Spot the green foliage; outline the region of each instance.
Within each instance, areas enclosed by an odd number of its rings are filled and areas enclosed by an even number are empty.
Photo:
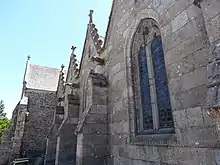
[[[11,120],[7,119],[6,114],[4,111],[5,107],[3,102],[1,99],[0,104],[0,142],[2,137],[2,136],[4,132],[5,132],[8,127],[9,123],[10,125],[10,121]]]
[[[7,113],[4,113],[5,106],[4,105],[3,101],[1,99],[0,104],[0,118],[5,118],[6,114]]]
[[[2,136],[5,131],[8,127],[9,123],[10,125],[10,120],[7,119],[7,118],[4,118],[0,119],[0,140]]]

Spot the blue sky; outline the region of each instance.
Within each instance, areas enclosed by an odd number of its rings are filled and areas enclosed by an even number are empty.
[[[5,104],[5,109],[9,118],[16,104],[18,103],[21,93],[23,77],[27,55],[31,56],[30,64],[34,64],[60,68],[62,62],[66,67],[68,64],[71,50],[71,46],[75,45],[77,48],[75,52],[80,59],[85,38],[86,30],[89,18],[88,15],[90,9],[94,9],[94,15],[93,20],[98,28],[100,35],[104,36],[106,31],[110,9],[111,9],[112,0],[52,0],[0,0],[0,55],[1,59],[0,72],[0,100],[3,100]]]

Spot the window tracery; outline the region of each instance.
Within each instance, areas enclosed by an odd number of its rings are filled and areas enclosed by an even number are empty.
[[[132,73],[133,86],[135,106],[136,111],[137,123],[137,127],[138,133],[146,133],[150,134],[155,133],[168,133],[174,131],[174,126],[170,99],[165,65],[164,58],[163,46],[160,31],[158,27],[156,22],[152,19],[145,19],[140,22],[133,39],[131,51]]]

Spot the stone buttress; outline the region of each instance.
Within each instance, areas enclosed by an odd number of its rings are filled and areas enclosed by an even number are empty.
[[[77,141],[76,136],[74,133],[74,131],[77,125],[79,113],[79,103],[80,105],[78,92],[79,84],[77,81],[78,67],[77,69],[78,64],[77,63],[76,56],[74,53],[74,51],[76,47],[72,47],[72,54],[71,54],[69,66],[66,81],[64,84],[64,91],[62,99],[63,99],[64,111],[64,118],[60,126],[57,131],[56,136],[56,153],[55,164],[58,165],[56,164],[62,165],[75,164],[76,156],[76,145]]]
[[[108,136],[107,113],[107,81],[105,77],[101,74],[95,73],[92,69],[88,78],[86,91],[85,98],[86,102],[84,103],[84,107],[79,119],[79,123],[75,132],[77,135],[77,165],[88,165],[92,164],[101,165],[107,163],[108,151]]]
[[[47,165],[55,165],[56,151],[57,133],[58,129],[60,126],[64,118],[64,82],[64,73],[63,69],[64,67],[62,64],[61,68],[57,90],[57,94],[56,92],[57,98],[57,102],[56,111],[54,114],[53,124],[47,137],[46,151],[45,156],[44,164]]]

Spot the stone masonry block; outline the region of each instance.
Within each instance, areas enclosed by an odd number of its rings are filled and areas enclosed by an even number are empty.
[[[92,104],[102,105],[106,105],[107,103],[107,97],[109,96],[106,95],[104,96],[93,96],[92,100]],[[99,107],[98,106],[98,108],[99,108]]]
[[[175,4],[175,0],[166,0],[168,1],[162,0],[161,4],[157,9],[157,10],[160,15],[164,14],[168,9],[169,11],[169,8]]]
[[[183,86],[183,90],[186,90],[194,88],[198,86],[200,86],[204,84],[206,84],[207,79],[206,72],[207,74],[206,69],[206,67],[202,67],[200,68],[199,68],[193,71],[183,75],[181,78],[181,81]]]
[[[164,37],[166,37],[172,34],[172,27],[170,22],[169,24],[167,24],[161,28],[161,32]]]
[[[189,156],[189,157],[187,161],[187,164],[198,165],[216,165],[215,158],[215,154],[212,149],[208,148],[190,148],[189,150],[188,148]]]
[[[122,145],[120,146],[119,144],[118,149],[118,154],[120,157],[129,158],[129,154],[128,145]]]
[[[179,60],[188,55],[191,54],[197,50],[196,48],[195,50],[195,43],[196,37],[191,37],[186,40],[182,41],[179,45],[176,45],[176,47],[171,47],[173,48],[168,51],[165,51],[165,63],[168,64],[179,61]],[[169,43],[166,44],[169,44],[170,45],[167,45],[168,46],[174,44],[172,43],[177,41],[174,40],[173,42]],[[166,45],[165,43],[165,48],[166,50]],[[204,46],[199,47],[201,48]],[[166,43],[166,39],[165,42]]]
[[[113,133],[109,135],[110,143],[114,145],[124,145],[128,143],[129,134],[125,133],[116,134],[118,133]]]
[[[169,87],[169,91],[171,95],[175,95],[177,93],[181,92],[182,88],[182,83],[181,85],[180,77],[176,77],[168,80],[169,82],[168,81]]]
[[[93,155],[94,156],[104,156],[108,155],[108,146],[106,145],[83,145],[83,156],[89,156]]]
[[[112,76],[112,80],[110,80],[112,85],[115,85],[118,81],[123,80],[126,76],[126,74],[125,69]]]
[[[69,104],[68,107],[68,116],[70,117],[77,118],[79,115],[79,105],[77,105]]]
[[[92,104],[90,113],[93,114],[103,114],[103,115],[107,114],[107,106],[105,105],[93,105]]]
[[[194,59],[192,55],[187,55],[189,56],[184,57],[177,62],[171,63],[173,64],[168,65],[167,69],[168,75],[169,78],[173,78],[178,77],[184,74],[194,70],[195,68],[195,63]]]
[[[188,144],[188,137],[186,136],[188,132],[188,128],[184,127],[186,128],[175,128],[175,132],[177,139],[177,144],[181,145],[179,146],[183,146],[187,144]]]
[[[161,163],[162,162],[165,162],[169,164],[182,164],[186,163],[186,162],[188,158],[188,150],[189,150],[188,148],[176,147],[159,147],[158,150],[160,158]]]
[[[172,96],[171,94],[171,98],[172,108],[176,110],[188,109],[189,108],[201,106],[205,105],[206,99],[207,87],[206,85],[202,85],[197,87],[196,87],[189,90],[180,92]]]
[[[219,29],[220,25],[220,12],[217,16],[207,21],[206,26],[207,24],[207,30],[208,28],[207,32],[209,36],[209,39],[211,43],[218,40],[220,36],[220,27]]]
[[[188,17],[190,20],[191,20],[195,18],[196,17],[202,13],[200,12],[202,12],[200,8],[199,8],[193,4],[192,4],[186,9]]]
[[[136,159],[140,159],[140,156],[139,147],[135,145],[129,145],[128,148],[129,156],[128,154],[129,158]]]
[[[189,21],[186,10],[183,11],[183,12],[178,15],[171,21],[172,27],[172,31],[174,32],[183,26]]]
[[[187,119],[187,117],[186,110],[181,110],[179,111],[175,111],[174,110],[173,115],[175,126],[175,128],[184,128],[188,126]]]
[[[199,50],[193,54],[193,57],[195,62],[195,66],[196,68],[207,65],[208,63],[208,51],[205,47],[204,49]]]
[[[119,156],[119,149],[120,145],[110,145],[111,155],[117,157]],[[126,144],[125,146],[124,144],[124,148],[127,148]]]
[[[191,145],[195,146],[196,144],[197,143],[202,146],[215,146],[218,142],[218,135],[217,131],[215,127],[190,127],[185,135],[188,139],[188,144]]]
[[[152,162],[159,162],[160,160],[158,151],[158,147],[154,146],[149,146],[145,145],[147,146],[143,146],[139,145],[141,146],[136,146],[140,149],[138,150],[139,154],[139,158],[142,160],[144,160]]]
[[[72,104],[79,105],[79,96],[72,95],[68,95],[68,100],[69,104]]]
[[[83,133],[86,134],[104,134],[102,133],[106,134],[108,132],[107,127],[107,125],[105,124],[96,124],[98,123],[93,124],[89,123],[91,124],[87,124],[85,123],[83,127]]]
[[[130,160],[132,165],[152,165],[150,164],[155,165],[159,165],[159,163],[154,162],[150,162],[142,160],[130,159],[132,160]]]
[[[108,120],[107,115],[97,114],[88,114],[88,115],[85,122],[88,123],[104,124],[106,124],[108,122],[107,118]]]
[[[201,107],[194,107],[196,108],[191,108],[186,110],[187,114],[187,118],[189,127],[200,126],[204,125],[203,124],[203,116]]]
[[[119,159],[119,165],[123,165],[124,164],[129,165],[133,165],[132,162],[132,160],[128,158],[122,157],[117,158]]]
[[[108,140],[108,136],[106,135],[99,135],[93,134],[95,135],[90,135],[86,134],[88,135],[84,135],[83,140],[83,144],[92,145],[97,145],[95,144],[100,145],[107,145]]]
[[[91,156],[85,156],[87,157],[83,157],[82,160],[83,163],[81,164],[86,165],[91,165],[89,164],[94,165],[92,164],[97,165],[102,165],[108,162],[105,161],[107,161],[107,157],[103,157],[93,156],[95,157]]]
[[[92,90],[93,93],[91,94],[95,95],[99,95],[101,98],[101,96],[105,96],[107,93],[107,88],[105,88],[97,86],[94,86],[92,87],[93,91]]]
[[[201,8],[204,15],[206,21],[210,19],[211,18],[212,18],[220,13],[219,9],[220,7],[220,2],[217,0],[205,0],[207,1],[202,1],[201,4]]]
[[[129,117],[128,119],[129,115],[128,117],[128,112],[125,110],[121,109],[117,111],[113,111],[112,120],[113,123],[120,123],[122,121],[128,121]]]
[[[109,126],[112,133],[129,133],[129,123],[127,122],[121,121],[123,122],[118,123],[110,124],[110,126]]]

